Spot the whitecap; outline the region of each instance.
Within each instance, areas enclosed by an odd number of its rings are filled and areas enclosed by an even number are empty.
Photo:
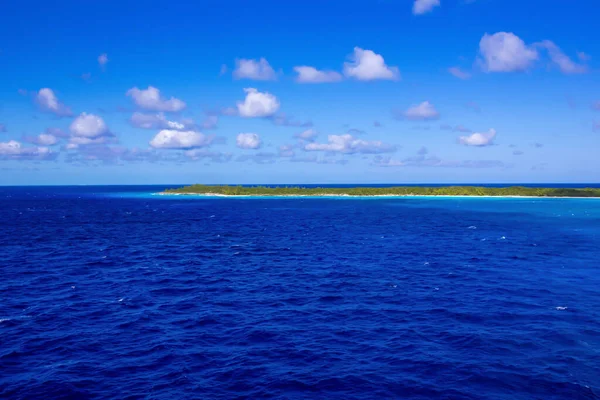
[[[469,226],[468,229],[477,229],[477,227],[475,226]]]
[[[6,318],[4,319],[0,319],[0,323],[7,321],[8,321],[12,320],[10,318]]]
[[[559,306],[555,308],[557,309],[555,310],[565,310],[569,308],[564,306]]]

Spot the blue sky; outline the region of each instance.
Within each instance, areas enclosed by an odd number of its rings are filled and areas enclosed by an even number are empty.
[[[600,1],[528,0],[497,0],[261,1],[144,2],[125,1],[113,2],[15,2],[3,6],[4,21],[0,30],[0,184],[299,183],[598,182],[600,174],[600,44],[597,27]]]

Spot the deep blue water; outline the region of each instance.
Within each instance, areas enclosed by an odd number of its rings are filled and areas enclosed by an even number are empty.
[[[598,399],[600,394],[600,199],[354,198],[220,198],[152,195],[159,187],[0,187],[0,399],[222,399],[245,398],[309,399]]]

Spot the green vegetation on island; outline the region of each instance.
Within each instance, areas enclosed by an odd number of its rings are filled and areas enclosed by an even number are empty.
[[[203,185],[197,184],[175,189],[167,189],[162,194],[194,194],[240,196],[387,196],[488,196],[509,197],[513,196],[534,197],[600,197],[600,189],[596,188],[543,188],[518,186],[506,187],[449,186],[443,187],[411,187],[407,186],[387,187],[359,187],[337,188],[286,186],[244,186],[222,185]]]

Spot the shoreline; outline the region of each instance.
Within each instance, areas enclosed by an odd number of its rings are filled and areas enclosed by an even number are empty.
[[[250,198],[255,197],[268,198],[295,197],[312,198],[327,197],[358,198],[407,198],[416,197],[439,198],[483,198],[516,199],[593,199],[600,200],[600,197],[554,196],[535,196],[513,195],[501,195],[497,196],[493,195],[423,195],[401,194],[362,195],[340,194],[320,194],[306,195],[284,194],[279,195],[265,194],[257,194],[247,195],[243,194],[237,195],[231,195],[215,193],[171,193],[159,192],[152,195],[169,196],[190,196],[213,197],[238,198]]]

